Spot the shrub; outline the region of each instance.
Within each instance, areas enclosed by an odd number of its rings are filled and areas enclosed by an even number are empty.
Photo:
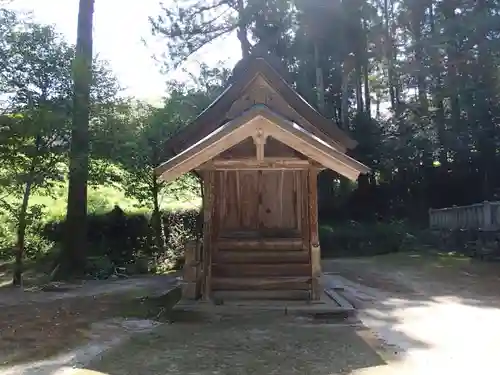
[[[410,236],[407,232],[404,225],[398,222],[392,223],[366,223],[350,222],[346,224],[334,225],[325,224],[320,226],[319,233],[322,252],[323,256],[328,257],[357,256],[366,256],[390,253],[400,251]]]
[[[7,215],[2,215],[0,212],[0,260],[11,258],[13,254],[13,246],[15,242],[15,229],[12,222],[8,219]]]
[[[162,219],[166,245],[165,252],[158,251],[154,238],[154,233],[151,223],[150,216],[142,213],[127,213],[116,207],[112,211],[102,214],[95,213],[88,216],[88,230],[87,234],[88,246],[87,256],[92,257],[105,257],[115,266],[125,266],[135,262],[138,258],[151,257],[162,260],[168,259],[175,263],[183,256],[183,248],[186,241],[199,237],[198,219],[198,210],[172,211],[162,212]],[[54,221],[44,226],[43,237],[58,244],[62,243],[65,223],[64,221]]]

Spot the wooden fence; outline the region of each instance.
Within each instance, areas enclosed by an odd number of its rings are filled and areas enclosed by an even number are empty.
[[[431,229],[447,229],[451,230],[458,229],[475,229],[487,231],[496,231],[500,230],[500,201],[494,202],[486,201],[482,203],[465,206],[456,206],[440,209],[429,209],[429,221]]]

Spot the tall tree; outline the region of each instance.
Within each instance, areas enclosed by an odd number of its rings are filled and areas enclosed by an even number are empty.
[[[374,173],[370,178],[370,190],[363,191],[365,205],[375,201],[385,202],[376,208],[385,215],[409,215],[422,217],[429,206],[436,206],[471,203],[500,196],[500,178],[495,172],[500,166],[500,90],[498,66],[500,62],[500,40],[498,30],[500,22],[500,0],[351,0],[325,1],[247,0],[240,2],[249,13],[243,17],[237,17],[237,1],[222,0],[211,5],[228,6],[228,13],[215,12],[227,27],[224,32],[235,30],[239,20],[245,19],[247,40],[260,42],[270,35],[269,24],[274,24],[276,35],[266,47],[280,58],[291,73],[292,83],[310,103],[315,104],[347,130],[353,131],[360,144],[355,153],[373,167]],[[183,5],[192,4],[185,13],[175,10],[180,28],[168,28],[178,33],[163,32],[169,43],[188,48],[203,34],[214,29],[199,27],[207,17],[198,17],[205,9],[198,3],[182,1]],[[331,184],[332,175],[321,182],[329,196],[339,203],[338,195],[346,196],[351,190],[340,184]],[[377,116],[370,119],[373,100]],[[328,12],[325,3],[334,10]]]
[[[73,116],[71,138],[67,215],[64,246],[58,272],[54,273],[57,278],[82,273],[85,266],[85,255],[87,236],[87,188],[89,161],[89,126],[90,104],[90,91],[92,79],[93,27],[94,0],[80,0],[78,18],[76,51],[73,66],[74,95],[73,104]]]

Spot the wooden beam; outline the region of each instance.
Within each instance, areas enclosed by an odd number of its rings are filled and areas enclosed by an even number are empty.
[[[310,256],[310,237],[309,214],[309,171],[307,170],[305,171],[300,171],[299,173],[301,188],[300,202],[301,206],[301,232],[303,243],[303,250],[307,251]]]
[[[260,128],[255,132],[257,133],[252,136],[256,149],[256,157],[257,161],[261,162],[264,160],[265,154],[265,146],[267,138],[267,136],[264,131]]]
[[[321,263],[320,248],[318,230],[318,213],[317,190],[317,182],[318,170],[311,168],[309,171],[308,181],[309,211],[310,245],[311,264],[312,284],[312,300],[320,300],[321,294],[319,281],[321,274]]]
[[[281,170],[281,172],[279,180],[280,187],[279,188],[279,197],[276,198],[279,200],[280,219],[280,223],[283,223],[283,211],[284,213],[283,206],[283,201],[284,181],[284,170]]]
[[[255,158],[227,159],[214,159],[203,164],[197,169],[202,170],[210,170],[214,169],[219,170],[255,170],[259,169],[280,170],[303,170],[307,169],[311,166],[310,161],[296,158],[264,157],[263,161]]]
[[[236,188],[237,202],[236,202],[239,206],[237,214],[238,214],[238,225],[242,227],[244,211],[241,208],[241,198],[240,179],[240,171],[236,169],[235,173],[236,177]]]
[[[254,291],[250,290],[246,291],[242,290],[235,291],[231,291],[217,291],[214,293],[214,297],[221,301],[228,300],[267,300],[302,301],[307,300],[309,295],[309,291],[305,290],[262,290]]]
[[[300,277],[298,276],[309,277],[310,273],[310,268],[308,264],[292,263],[294,264],[253,264],[249,263],[241,264],[219,264],[213,264],[213,272],[216,277],[238,277],[242,278],[249,277],[289,277],[293,276]]]
[[[246,278],[233,277],[231,278],[213,278],[213,289],[216,290],[310,290],[310,276],[289,276],[287,277],[268,277]]]
[[[217,242],[217,247],[221,250],[225,249],[230,250],[261,250],[265,251],[270,250],[298,250],[296,251],[302,250],[302,240],[299,238],[287,238],[265,239],[249,239],[240,238],[236,239],[219,239]]]
[[[309,251],[299,251],[291,250],[293,251],[279,250],[265,250],[267,251],[256,250],[236,251],[226,250],[224,251],[220,251],[212,258],[215,263],[227,263],[231,264],[246,263],[263,264],[286,263],[286,264],[293,263],[302,263],[309,264],[310,258]]]
[[[214,195],[214,191],[215,171],[206,171],[204,175],[204,200],[203,205],[204,215],[203,238],[203,275],[204,279],[203,300],[207,301],[210,299],[211,289],[212,249],[212,231]]]
[[[360,173],[369,173],[369,168],[323,141],[290,121],[264,107],[258,106],[249,110],[236,119],[229,122],[220,127],[205,138],[156,168],[155,172],[165,181],[171,181],[185,173],[197,168],[202,164],[214,158],[226,150],[250,137],[254,137],[260,128],[265,136],[269,136],[283,143],[324,166],[336,171],[352,180],[356,180]],[[265,157],[260,151],[259,157]]]
[[[296,210],[295,209],[296,213],[297,226],[298,230],[302,233],[302,204],[303,204],[302,200],[303,198],[301,192],[302,181],[301,178],[302,174],[299,172],[294,171],[294,184],[295,190],[294,188],[295,193],[294,202]]]
[[[278,117],[274,123],[271,115],[269,118],[264,118],[263,122],[268,121],[268,126],[266,126],[266,134],[274,138],[292,148],[300,152],[311,159],[315,160],[323,166],[333,170],[354,181],[358,178],[359,174],[363,171],[369,172],[367,167],[339,151],[331,148],[327,145],[310,138],[310,136],[306,135],[301,131],[291,126],[285,122],[280,124]]]

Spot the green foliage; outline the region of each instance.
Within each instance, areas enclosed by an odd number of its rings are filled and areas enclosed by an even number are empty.
[[[200,227],[198,223],[199,210],[186,210],[166,211],[162,212],[162,219],[163,231],[166,235],[166,250],[158,249],[154,240],[155,232],[151,224],[149,215],[137,213],[127,213],[116,207],[111,211],[93,214],[88,217],[89,224],[87,238],[89,244],[88,255],[92,262],[88,271],[97,277],[104,277],[99,272],[109,276],[113,268],[122,267],[130,269],[129,265],[136,264],[136,270],[140,271],[141,267],[139,263],[147,256],[155,260],[156,268],[172,267],[182,258],[185,242],[200,237]],[[54,221],[46,224],[42,232],[43,238],[58,245],[63,241],[65,221]]]
[[[259,45],[276,56],[289,72],[292,85],[311,103],[321,108],[317,100],[319,71],[323,79],[325,102],[322,112],[352,133],[360,144],[352,154],[371,167],[374,173],[360,183],[354,194],[335,175],[322,179],[320,189],[330,192],[328,206],[336,206],[327,215],[365,221],[370,216],[406,218],[421,222],[427,217],[427,208],[475,203],[479,201],[499,199],[500,179],[497,171],[500,167],[500,89],[499,78],[500,46],[497,25],[500,21],[500,1],[384,0],[343,0],[285,1],[281,0],[199,1],[177,0],[174,6],[166,6],[152,21],[154,34],[164,36],[167,46],[166,65],[177,64],[209,42],[235,30],[243,52],[256,50]],[[249,41],[258,45],[249,47]]]
[[[321,248],[323,256],[328,257],[340,257],[369,256],[397,252],[405,250],[409,243],[413,238],[405,224],[401,222],[383,223],[360,223],[352,221],[351,222],[336,224],[326,224],[320,225],[319,231]]]
[[[57,34],[52,26],[45,26],[30,22],[22,22],[12,13],[1,10],[0,15],[1,52],[0,57],[0,83],[1,95],[6,99],[2,108],[3,114],[0,118],[0,152],[3,164],[0,173],[0,194],[5,197],[1,202],[5,220],[11,228],[17,232],[17,261],[16,282],[20,282],[20,267],[25,250],[25,243],[28,238],[30,244],[37,242],[39,247],[45,247],[36,236],[30,239],[33,230],[32,225],[39,220],[44,208],[38,204],[30,204],[30,199],[33,193],[40,195],[52,195],[57,184],[64,179],[67,169],[65,162],[69,149],[73,104],[72,62],[75,56],[75,48],[69,45]],[[99,121],[112,105],[118,90],[116,81],[105,64],[96,60],[93,67],[94,73],[91,92],[90,112],[96,122],[93,130],[98,128]]]

